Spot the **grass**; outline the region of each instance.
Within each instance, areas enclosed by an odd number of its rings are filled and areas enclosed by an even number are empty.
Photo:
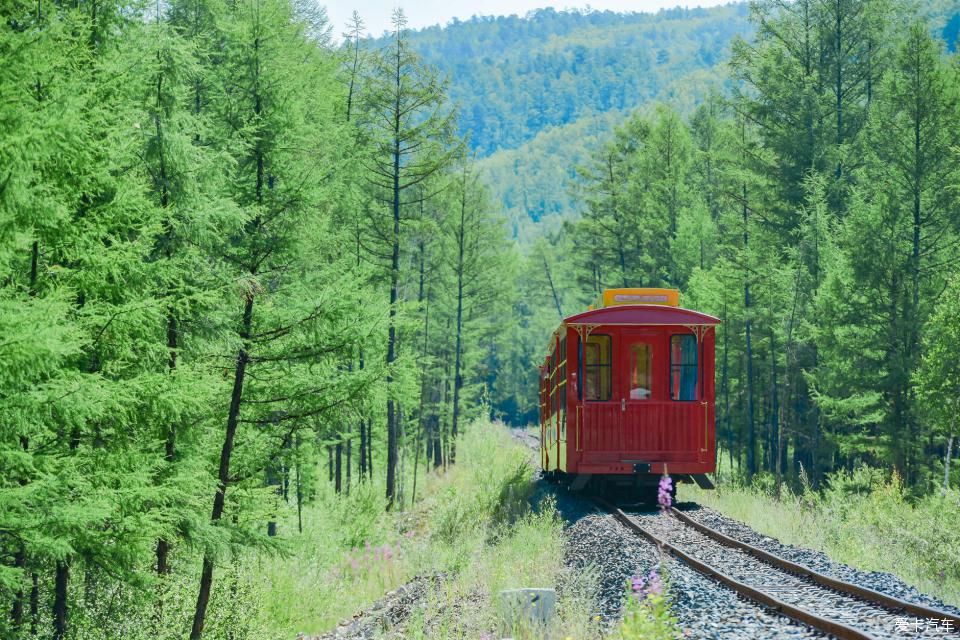
[[[450,575],[441,592],[429,596],[436,602],[432,610],[451,613],[450,625],[462,627],[467,634],[489,624],[491,594],[505,586],[552,585],[559,556],[559,524],[552,509],[530,514],[527,500],[531,494],[533,473],[527,451],[514,442],[503,426],[483,422],[470,425],[458,447],[458,461],[444,473],[425,474],[418,480],[420,494],[417,503],[406,511],[384,512],[380,484],[357,487],[349,496],[336,496],[328,491],[307,513],[303,535],[294,537],[294,550],[287,558],[266,558],[261,562],[263,581],[262,627],[276,637],[293,637],[297,632],[320,634],[415,576],[439,573]],[[541,540],[536,553],[524,559],[506,556],[506,539],[512,536]],[[478,609],[465,613],[443,603],[471,599]],[[442,620],[431,620],[430,624],[447,623]]]
[[[714,491],[704,491],[687,484],[681,488],[680,499],[695,501],[748,524],[758,531],[786,543],[822,551],[832,559],[862,570],[888,572],[896,575],[909,584],[950,604],[960,607],[960,491],[939,492],[911,501],[897,477],[874,469],[861,468],[852,473],[840,472],[830,476],[826,489],[819,493],[807,490],[800,494],[784,492],[778,500],[761,481],[750,487],[722,484]]]

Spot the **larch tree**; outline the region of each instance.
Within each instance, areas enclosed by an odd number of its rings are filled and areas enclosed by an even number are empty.
[[[956,357],[955,349],[960,339],[960,283],[955,275],[945,290],[931,316],[923,343],[922,360],[914,376],[922,417],[930,422],[938,437],[943,443],[943,465],[942,488],[947,491],[951,485],[951,459],[956,448],[957,417],[960,412],[960,362]]]
[[[387,373],[387,442],[386,497],[392,503],[396,495],[398,452],[398,408],[393,386],[396,374],[393,368],[399,353],[398,318],[400,301],[399,288],[401,280],[401,248],[403,244],[403,230],[408,220],[417,215],[417,203],[427,196],[415,188],[450,163],[458,148],[454,136],[454,112],[447,102],[444,84],[433,71],[425,67],[416,54],[408,47],[405,15],[399,8],[393,15],[393,31],[388,45],[376,55],[366,93],[367,103],[364,108],[363,125],[372,141],[373,150],[369,157],[367,176],[374,196],[384,211],[373,211],[369,232],[374,236],[374,254],[387,262],[390,311],[386,357]]]
[[[356,401],[379,371],[369,366],[363,373],[346,371],[342,365],[370,333],[372,314],[358,314],[349,291],[355,290],[353,255],[339,253],[337,246],[346,239],[329,214],[344,179],[334,158],[348,137],[344,122],[338,117],[337,60],[313,38],[319,26],[300,21],[289,4],[278,0],[257,0],[231,7],[218,23],[224,56],[210,73],[216,83],[210,92],[212,139],[230,158],[227,182],[240,220],[219,245],[219,259],[226,275],[222,290],[231,328],[224,345],[233,352],[230,389],[225,389],[222,443],[216,462],[216,486],[190,636],[194,640],[202,637],[207,617],[215,565],[232,541],[269,546],[260,526],[274,520],[276,486],[269,481],[270,471],[303,431],[324,421],[339,422],[341,409]],[[228,502],[229,488],[234,487],[235,497]],[[312,91],[302,92],[305,81]]]
[[[956,193],[945,186],[957,183],[957,167],[953,150],[957,145],[957,96],[953,71],[941,60],[939,47],[922,26],[918,24],[910,27],[881,89],[883,94],[872,109],[867,129],[870,150],[860,174],[863,186],[849,215],[853,218],[842,236],[848,266],[837,274],[834,295],[848,298],[831,302],[832,323],[847,322],[861,330],[847,333],[844,340],[829,340],[830,355],[821,365],[824,381],[845,379],[856,388],[874,390],[872,412],[858,412],[874,420],[878,445],[873,452],[876,459],[890,461],[910,483],[918,478],[920,462],[916,402],[909,383],[919,361],[920,337],[936,298],[945,286],[945,274],[958,263]],[[844,352],[860,353],[876,362],[873,366],[855,368],[843,376],[829,371],[845,365]],[[827,399],[858,395],[842,387],[823,390]]]
[[[456,301],[454,325],[454,359],[450,454],[451,462],[455,461],[456,444],[462,407],[465,328],[466,323],[477,324],[483,319],[490,320],[494,317],[495,302],[506,294],[501,285],[502,279],[507,270],[508,251],[505,246],[505,227],[503,222],[493,217],[487,196],[471,167],[468,160],[464,159],[454,179],[456,199],[447,221],[448,243],[453,253],[454,297]]]

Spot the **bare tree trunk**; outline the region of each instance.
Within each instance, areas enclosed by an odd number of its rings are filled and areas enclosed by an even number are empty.
[[[456,452],[456,443],[460,410],[460,392],[462,385],[461,365],[463,313],[464,274],[465,234],[467,195],[467,187],[466,168],[465,166],[462,186],[460,220],[458,232],[457,292],[457,304],[455,334],[455,355],[452,418],[449,461],[454,464]],[[558,311],[560,311],[559,301],[557,301]]]
[[[950,434],[948,438],[947,446],[945,456],[945,464],[943,490],[945,491],[949,489],[950,471],[950,465],[952,453],[952,449],[956,430],[957,415],[957,411],[960,406],[960,400],[954,401],[954,411],[952,412],[951,421]]]
[[[30,595],[30,605],[31,635],[35,637],[37,636],[39,624],[39,575],[34,571],[31,575],[32,585]]]
[[[558,294],[554,285],[548,262],[545,255],[542,256],[546,276],[559,317],[562,321],[564,317],[561,306]],[[461,243],[462,245],[462,238]]]
[[[427,297],[425,290],[425,244],[422,237],[419,244],[419,273],[418,304],[423,308],[424,318],[424,336],[422,352],[422,367],[426,365],[429,346],[429,302],[425,305],[424,303]],[[417,434],[415,439],[413,481],[411,500],[411,504],[415,504],[417,485],[417,479],[422,436],[426,419],[424,414],[426,405],[425,400],[427,393],[427,377],[425,374],[421,389],[419,403]],[[429,456],[429,449],[426,455]]]
[[[372,479],[373,471],[372,457],[373,445],[373,434],[372,432],[373,420],[366,420],[367,430],[367,455],[368,453],[367,470],[368,474]]]
[[[770,470],[774,471],[779,468],[780,444],[780,430],[781,426],[779,422],[780,413],[779,402],[778,369],[776,353],[776,338],[775,331],[772,321],[770,327],[771,371],[771,407],[770,411],[771,429],[771,442],[769,448],[771,452]]]
[[[358,462],[358,476],[360,481],[362,482],[366,475],[366,455],[367,457],[366,448],[367,448],[366,435],[364,421],[360,419],[359,426],[360,444]]]
[[[388,339],[386,384],[387,390],[387,442],[386,496],[388,503],[388,509],[392,507],[396,490],[396,471],[398,452],[396,414],[395,402],[392,396],[393,384],[392,366],[396,358],[396,325],[399,273],[400,223],[400,174],[401,142],[400,138],[401,122],[401,66],[400,62],[401,52],[399,34],[397,40],[396,92],[393,116],[393,152],[392,195],[393,227],[390,284],[390,297]]]
[[[954,433],[952,429],[948,439],[945,457],[945,466],[943,488],[945,492],[949,488],[950,470],[950,464],[952,453],[952,449],[954,438]]]
[[[302,534],[303,530],[302,513],[302,501],[303,503],[301,476],[301,461],[299,453],[300,440],[298,434],[295,440],[295,450],[296,454],[295,459],[296,463],[295,474],[295,493],[297,510],[298,526],[298,532]]]
[[[14,600],[11,612],[11,617],[12,625],[17,631],[21,627],[23,620],[24,598],[24,592],[22,586],[22,577],[21,584],[14,595]],[[26,565],[26,555],[22,548],[15,553],[14,563],[14,567],[22,570]]]

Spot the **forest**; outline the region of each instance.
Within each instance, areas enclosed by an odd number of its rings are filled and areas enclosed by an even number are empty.
[[[209,604],[224,555],[245,548],[277,549],[284,534],[277,516],[280,505],[308,505],[322,481],[345,487],[376,478],[389,507],[400,508],[414,498],[405,469],[453,463],[459,425],[484,410],[484,390],[495,370],[487,349],[508,316],[513,249],[457,132],[444,81],[408,49],[402,11],[397,13],[395,37],[382,50],[366,47],[359,16],[344,46],[334,44],[324,13],[310,2],[189,0],[143,5],[124,2],[6,2],[0,44],[0,337],[0,568],[0,636],[69,638],[107,592],[155,605],[159,621],[167,594],[153,590],[178,566],[195,576],[190,610],[189,637],[202,638]]]
[[[960,228],[957,66],[927,22],[897,2],[759,2],[750,7],[756,36],[733,41],[729,65],[731,92],[709,96],[688,117],[664,103],[633,113],[579,170],[575,189],[583,211],[534,243],[528,265],[531,290],[555,288],[557,302],[543,294],[532,322],[554,323],[613,286],[669,286],[681,289],[683,306],[715,314],[723,320],[717,346],[718,443],[724,457],[749,480],[760,471],[780,482],[820,484],[827,472],[865,464],[893,469],[919,494],[949,483],[956,428],[957,385],[953,335],[960,296]]]
[[[131,632],[116,622],[118,610],[159,637],[212,637],[209,628],[229,628],[239,559],[285,553],[319,494],[371,488],[374,508],[402,511],[416,503],[419,477],[452,468],[471,419],[490,416],[520,426],[536,421],[537,370],[546,339],[563,317],[584,309],[607,286],[669,286],[682,290],[682,304],[722,318],[717,355],[718,443],[727,467],[747,481],[819,487],[830,472],[866,464],[895,470],[916,496],[957,481],[955,436],[960,370],[953,353],[960,331],[960,80],[952,51],[959,20],[948,2],[916,9],[897,0],[768,0],[716,10],[642,17],[570,12],[453,24],[474,34],[456,50],[439,40],[446,29],[407,30],[400,10],[392,34],[370,38],[358,14],[343,34],[311,0],[169,0],[165,2],[12,0],[0,8],[0,603],[0,637],[101,638]],[[572,20],[581,51],[486,63],[490,76],[477,72],[478,52],[550,38]],[[545,211],[520,198],[502,201],[503,181],[541,180],[535,160],[560,168],[569,178],[549,186],[575,208]],[[660,41],[659,64],[688,64],[683,100],[645,71],[658,59],[618,57],[616,50]],[[540,159],[500,163],[502,181],[490,180],[491,160],[545,138]],[[665,34],[661,23],[682,19],[715,35]],[[551,75],[571,81],[561,90],[528,84]]]

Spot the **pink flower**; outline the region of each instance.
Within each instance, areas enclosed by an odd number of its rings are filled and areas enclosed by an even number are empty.
[[[669,509],[672,503],[672,495],[673,483],[671,477],[665,473],[661,478],[658,489],[658,503],[662,511]]]
[[[648,576],[647,591],[648,595],[661,595],[663,591],[663,585],[660,577],[656,570],[651,570]]]

